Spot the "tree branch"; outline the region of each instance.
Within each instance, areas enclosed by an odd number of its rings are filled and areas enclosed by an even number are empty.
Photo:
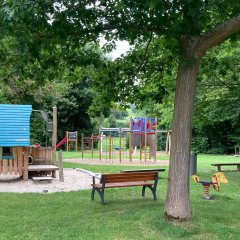
[[[139,66],[140,67],[138,67],[136,72],[138,73],[142,68],[145,64],[146,62],[146,60],[148,49],[153,37],[153,34],[152,31],[150,37],[148,41],[145,49],[143,58]]]
[[[209,49],[224,41],[227,38],[233,34],[238,32],[240,29],[240,16],[237,16],[230,19],[224,23],[220,25],[217,26],[207,33],[205,34],[200,37],[200,40],[197,51],[198,50],[201,54],[203,54]]]

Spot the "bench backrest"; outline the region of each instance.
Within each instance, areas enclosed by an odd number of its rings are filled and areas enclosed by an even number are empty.
[[[133,173],[126,173],[108,174],[102,174],[100,181],[100,183],[104,183],[102,182],[105,181],[105,183],[111,183],[128,182],[146,181],[149,180],[156,180],[158,177],[158,172],[135,172]]]

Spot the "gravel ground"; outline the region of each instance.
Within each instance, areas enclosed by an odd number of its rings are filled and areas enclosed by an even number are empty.
[[[13,176],[0,174],[0,192],[8,192],[23,193],[27,192],[44,193],[49,192],[47,193],[61,192],[76,191],[86,189],[91,189],[92,177],[86,173],[80,171],[76,169],[64,169],[64,182],[60,182],[58,177],[51,181],[34,181],[30,179],[28,181],[24,181],[19,178],[13,179]]]

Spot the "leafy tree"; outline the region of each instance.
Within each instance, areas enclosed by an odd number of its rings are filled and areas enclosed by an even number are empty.
[[[212,49],[203,59],[203,66],[200,72],[197,93],[195,114],[194,121],[194,134],[193,145],[197,150],[214,153],[233,153],[235,145],[239,144],[240,140],[239,135],[240,114],[239,95],[238,87],[240,83],[239,72],[239,41],[234,42],[232,41],[227,41],[220,46],[220,47]]]
[[[126,111],[121,110],[117,109],[114,109],[110,112],[114,115],[115,119],[126,119],[124,118],[128,117],[128,112]]]
[[[239,1],[234,0],[222,1],[203,0],[143,1],[101,1],[85,0],[77,2],[72,0],[64,1],[43,1],[34,4],[30,1],[22,0],[20,1],[4,1],[0,10],[0,23],[4,35],[14,35],[22,49],[26,52],[26,56],[38,57],[41,48],[49,48],[54,44],[69,44],[71,48],[78,46],[80,42],[84,44],[87,42],[96,40],[101,33],[108,40],[117,39],[125,39],[133,43],[147,42],[153,35],[159,38],[162,37],[175,43],[173,51],[178,53],[178,61],[175,102],[172,128],[173,134],[168,189],[165,210],[165,217],[184,220],[192,217],[189,199],[188,174],[193,108],[197,76],[201,60],[205,53],[211,48],[219,44],[240,30]],[[135,78],[128,84],[124,82],[117,82],[117,86],[109,76],[105,84],[100,85],[113,90],[114,95],[117,88],[124,92],[127,87],[131,87],[135,82]]]
[[[91,87],[91,79],[85,78],[81,81],[75,82],[71,84],[65,93],[62,98],[58,103],[57,108],[58,106],[58,116],[59,122],[58,120],[59,138],[65,136],[65,131],[76,131],[82,129],[85,131],[91,131],[92,127],[91,120],[89,115],[87,111],[92,102],[93,97],[94,93]]]

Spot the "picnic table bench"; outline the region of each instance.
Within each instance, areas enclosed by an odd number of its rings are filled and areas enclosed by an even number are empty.
[[[162,172],[166,170],[162,168],[158,168],[160,169],[141,169],[127,170],[121,170],[120,172],[124,173],[133,172],[155,172],[153,171],[158,172]]]
[[[101,199],[101,203],[104,204],[104,196],[105,190],[106,188],[110,188],[129,187],[142,186],[142,195],[144,198],[145,194],[145,189],[148,188],[150,189],[153,195],[154,200],[156,200],[156,192],[158,181],[158,173],[159,172],[156,171],[152,172],[135,172],[123,173],[107,174],[103,174],[102,173],[99,184],[95,182],[95,176],[93,176],[92,191],[91,196],[91,200],[94,200],[94,195],[96,190],[99,194]]]
[[[219,171],[223,171],[222,168],[222,166],[237,166],[237,169],[235,170],[223,170],[226,171],[240,171],[240,163],[218,163],[216,164],[211,164],[212,166],[216,166],[218,171],[221,172]]]

